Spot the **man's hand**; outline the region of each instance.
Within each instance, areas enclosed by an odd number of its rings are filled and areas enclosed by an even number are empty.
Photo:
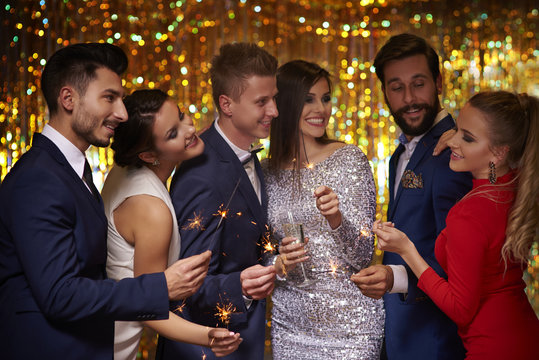
[[[257,300],[263,299],[269,295],[273,291],[276,273],[275,268],[272,266],[265,267],[261,265],[254,265],[242,271],[240,277],[243,295],[250,298]]]
[[[360,272],[351,276],[351,280],[355,283],[364,295],[376,299],[380,299],[387,291],[392,290],[394,278],[392,268],[386,265],[381,265],[377,264],[361,270]]]
[[[193,256],[177,261],[164,271],[170,300],[179,300],[187,298],[195,293],[202,284],[208,270],[211,256],[211,252],[209,250],[201,254]]]

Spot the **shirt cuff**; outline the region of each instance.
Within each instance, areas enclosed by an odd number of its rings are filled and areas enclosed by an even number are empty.
[[[392,289],[388,293],[408,293],[408,275],[406,270],[403,265],[388,265],[393,271],[394,280]]]
[[[252,304],[253,300],[252,298],[247,297],[244,295],[242,295],[246,308],[249,309]]]

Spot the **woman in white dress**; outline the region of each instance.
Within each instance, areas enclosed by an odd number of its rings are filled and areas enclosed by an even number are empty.
[[[116,127],[113,145],[115,165],[107,177],[102,192],[108,223],[108,241],[107,276],[115,280],[162,271],[178,259],[180,250],[180,243],[177,219],[165,184],[175,167],[182,161],[200,155],[205,146],[195,133],[192,122],[165,93],[159,90],[139,90],[124,99],[129,120]],[[241,340],[240,336],[225,329],[210,328],[189,322],[171,311],[167,320],[156,320],[146,319],[141,314],[141,322],[116,321],[114,359],[135,359],[143,327],[148,326],[170,339],[209,347],[218,356],[225,356],[237,349]],[[211,253],[207,252],[183,260],[185,280],[183,285],[186,298],[196,292],[206,274]]]
[[[328,72],[315,64],[296,59],[281,66],[277,74],[278,95],[276,100],[280,116],[272,121],[270,140],[269,160],[264,165],[265,182],[268,195],[268,220],[277,237],[282,239],[275,265],[279,276],[272,297],[272,344],[274,359],[379,359],[383,337],[385,314],[382,300],[375,300],[364,296],[350,279],[352,274],[369,265],[374,245],[370,229],[373,223],[376,207],[375,189],[372,172],[366,157],[358,147],[329,139],[325,130],[331,116],[331,84]],[[304,235],[310,239],[305,248],[284,234],[283,223],[303,223]],[[311,281],[307,286],[304,282],[304,276]]]

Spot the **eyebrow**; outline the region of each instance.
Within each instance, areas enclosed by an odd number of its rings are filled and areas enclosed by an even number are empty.
[[[412,75],[412,80],[415,80],[419,78],[422,79],[426,79],[428,78],[427,75],[423,74],[417,74],[413,76]],[[393,82],[397,82],[402,80],[398,77],[394,77],[387,80],[387,84],[389,84]]]
[[[123,97],[123,91],[121,92],[117,90],[109,88],[103,91],[103,93],[107,93],[112,94],[118,97]]]

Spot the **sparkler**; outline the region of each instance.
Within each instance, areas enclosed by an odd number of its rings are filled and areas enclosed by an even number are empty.
[[[195,217],[188,219],[187,225],[183,226],[182,229],[185,230],[198,230],[202,231],[206,229],[205,228],[202,223],[203,219],[203,218],[200,213],[194,212],[193,215]]]
[[[329,263],[331,270],[330,272],[334,278],[336,277],[337,271],[339,267],[337,263],[332,260],[330,260],[330,265]]]
[[[224,303],[221,297],[220,296],[221,301],[219,304],[218,302],[216,307],[217,311],[214,315],[218,317],[221,323],[225,324],[225,325],[228,330],[228,326],[230,322],[230,317],[232,313],[236,312],[236,309],[232,303],[230,303],[224,304]]]
[[[220,217],[219,221],[211,237],[209,249],[211,250],[213,247],[217,231],[219,228],[223,220],[226,216],[227,215],[229,206],[237,190],[241,180],[241,176],[236,183],[234,188],[223,210],[222,206],[221,205],[217,211],[217,216],[221,216]]]
[[[185,302],[185,300],[183,300],[181,304],[175,309],[174,308],[174,312],[177,312],[182,313],[186,305]]]

